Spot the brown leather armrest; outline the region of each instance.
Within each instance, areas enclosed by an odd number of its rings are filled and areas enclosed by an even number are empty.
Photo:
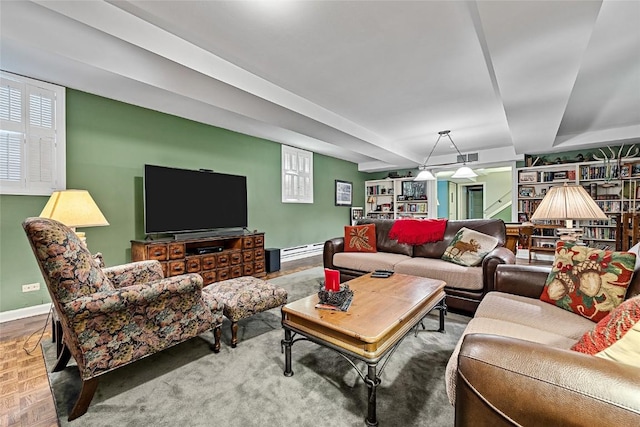
[[[484,334],[470,334],[465,337],[459,354],[456,391],[455,426],[546,425],[588,425],[593,426],[640,425],[640,368],[634,367],[568,350],[562,350],[523,340]]]
[[[324,245],[323,254],[323,263],[325,268],[334,268],[333,261],[333,257],[335,253],[344,252],[344,237],[336,237],[326,241]]]
[[[500,265],[496,267],[495,276],[495,290],[498,291],[533,298],[539,298],[542,293],[548,275],[551,270],[551,266],[519,265]]]
[[[515,254],[506,247],[497,247],[485,256],[482,263],[483,271],[483,280],[485,293],[494,290],[495,284],[494,286],[495,271],[498,266],[504,264],[515,264]]]

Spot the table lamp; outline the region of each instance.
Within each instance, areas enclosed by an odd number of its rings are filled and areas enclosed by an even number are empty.
[[[568,185],[566,182],[563,186],[559,186],[551,187],[531,217],[530,221],[549,220],[565,220],[565,228],[560,228],[556,230],[561,240],[576,241],[582,234],[582,230],[578,228],[573,228],[573,220],[608,220],[608,218],[598,205],[582,186],[577,184]]]
[[[110,225],[87,190],[65,190],[53,192],[40,215],[42,217],[56,220],[64,224],[72,229],[86,246],[86,241],[85,232],[76,232],[76,227],[86,227],[105,226]]]

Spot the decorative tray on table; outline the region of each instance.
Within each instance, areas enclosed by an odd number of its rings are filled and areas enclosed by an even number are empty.
[[[349,289],[348,284],[344,283],[340,285],[340,291],[334,291],[326,290],[325,285],[321,284],[318,292],[319,302],[316,306],[316,308],[335,310],[342,311],[347,311],[353,299],[353,291]]]

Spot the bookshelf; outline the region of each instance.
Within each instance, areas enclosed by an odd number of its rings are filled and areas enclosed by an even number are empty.
[[[620,249],[621,214],[640,212],[640,158],[622,160],[618,162],[609,162],[597,161],[517,168],[517,209],[519,222],[527,222],[551,186],[567,183],[582,185],[609,218],[608,220],[590,221],[577,221],[576,226],[585,230],[581,240],[589,246],[607,249]],[[534,230],[532,245],[535,253],[538,244],[542,249],[548,245],[544,240],[552,240],[538,231]],[[559,222],[546,224],[557,228],[563,226]]]

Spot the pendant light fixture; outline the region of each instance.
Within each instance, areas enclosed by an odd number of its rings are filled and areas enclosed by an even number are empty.
[[[436,180],[436,178],[428,168],[427,164],[440,140],[444,136],[448,137],[451,143],[456,150],[460,158],[463,158],[462,154],[450,136],[450,130],[438,131],[439,136],[429,154],[423,163],[418,168],[420,172],[414,180],[416,181],[431,180]],[[452,175],[452,178],[473,178],[478,176],[470,167],[466,166],[466,162],[463,161],[463,165]],[[436,165],[440,167],[444,165]],[[456,164],[458,163],[451,163]]]

